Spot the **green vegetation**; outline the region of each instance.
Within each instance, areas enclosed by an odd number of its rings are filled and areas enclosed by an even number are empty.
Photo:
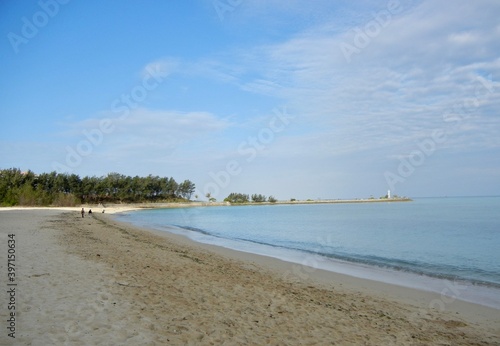
[[[14,168],[0,170],[0,205],[5,206],[21,205],[26,206],[45,206],[49,205],[60,206],[73,206],[83,203],[123,203],[189,200],[194,192],[195,184],[188,180],[178,183],[172,178],[154,176],[150,175],[146,177],[132,177],[114,173],[101,177],[80,177],[74,174],[43,173],[38,175],[30,171],[24,172]]]
[[[224,200],[225,202],[234,203],[247,203],[251,200],[250,199],[249,195],[240,193],[230,193]]]
[[[251,196],[252,202],[257,203],[261,203],[266,201],[266,196],[265,196],[261,194],[254,194]]]
[[[269,196],[268,198],[268,202],[272,203],[276,203],[277,201],[277,199],[272,196]]]
[[[206,197],[209,201],[209,202],[213,203],[211,202],[216,202],[216,199],[210,195],[212,194],[210,193],[208,193],[205,195]]]
[[[223,200],[227,202],[234,204],[250,203],[262,203],[266,202],[275,203],[278,201],[272,196],[267,197],[261,194],[253,194],[250,199],[250,197],[248,194],[236,193],[231,193],[231,194]]]

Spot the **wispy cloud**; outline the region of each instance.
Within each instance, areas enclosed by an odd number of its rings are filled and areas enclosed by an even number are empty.
[[[247,75],[232,75],[243,91],[275,96],[288,105],[303,123],[313,122],[322,128],[323,136],[342,140],[328,141],[335,144],[335,152],[367,150],[385,146],[410,145],[420,138],[427,136],[433,129],[450,127],[443,120],[443,114],[461,103],[476,98],[476,105],[468,111],[474,114],[469,125],[452,129],[458,136],[446,144],[461,148],[471,146],[470,138],[466,134],[473,127],[476,134],[487,138],[500,124],[498,117],[493,117],[494,105],[498,105],[500,92],[486,91],[478,78],[489,78],[492,88],[500,89],[500,69],[498,55],[500,36],[498,18],[500,3],[488,1],[469,2],[460,0],[452,5],[441,1],[425,1],[391,18],[391,22],[348,64],[339,47],[346,40],[352,40],[354,33],[351,28],[343,32],[333,32],[325,27],[305,31],[284,42],[256,47],[234,57],[232,61],[244,61]],[[311,141],[300,145],[316,147],[318,142]],[[478,88],[483,88],[482,97],[475,97]]]
[[[142,69],[141,76],[142,78],[151,76],[162,77],[166,77],[173,73],[177,72],[179,69],[181,64],[180,60],[172,57],[166,57],[150,62]]]
[[[95,147],[91,155],[84,160],[90,165],[97,165],[96,162],[107,163],[103,166],[124,162],[132,158],[140,165],[147,167],[152,164],[167,163],[173,160],[184,160],[188,157],[193,163],[202,157],[204,148],[222,133],[232,125],[228,120],[219,118],[207,112],[187,112],[154,110],[143,108],[132,110],[126,118],[117,117],[112,112],[102,113],[97,116],[66,125],[67,129],[62,135],[85,140],[84,132],[90,133],[94,129],[98,129],[102,119],[108,119],[113,130],[108,133],[102,134],[102,139]],[[199,148],[200,152],[193,152],[193,148]]]

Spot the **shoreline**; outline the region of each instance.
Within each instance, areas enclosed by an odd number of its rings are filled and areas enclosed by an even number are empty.
[[[308,272],[320,270],[325,273],[331,273],[343,275],[362,280],[367,280],[389,285],[435,294],[439,296],[437,304],[441,307],[444,301],[448,302],[458,300],[491,308],[500,311],[500,287],[494,284],[457,278],[426,274],[418,272],[399,270],[395,268],[378,266],[370,263],[354,262],[347,260],[332,258],[316,253],[310,253],[299,250],[277,248],[267,244],[241,242],[234,240],[212,236],[191,229],[167,225],[155,228],[154,226],[145,224],[135,224],[127,220],[115,218],[115,221],[156,232],[161,235],[165,234],[183,237],[199,246],[209,246],[217,252],[221,249],[235,251],[236,253],[260,256],[274,260],[282,261],[298,268],[309,268],[301,271]]]
[[[497,345],[500,335],[500,314],[498,310],[414,290],[302,267],[296,269],[288,262],[198,243],[179,235],[137,227],[114,220],[112,215],[96,213],[82,220],[77,210],[13,210],[1,214],[0,235],[2,241],[8,232],[17,233],[19,259],[19,286],[24,290],[18,301],[19,321],[18,325],[19,341],[27,344],[33,341],[49,344],[69,342],[129,344],[159,343],[190,344],[284,344],[306,344],[329,341],[336,344],[375,344],[408,345],[416,344]],[[5,309],[0,309],[0,319],[4,320]],[[443,312],[438,302],[445,304]]]
[[[449,278],[438,277],[367,264],[329,258],[319,254],[312,254],[298,250],[285,249],[275,253],[266,253],[265,249],[258,250],[259,244],[250,250],[243,245],[222,243],[199,240],[187,234],[195,231],[174,228],[166,225],[165,230],[155,229],[118,220],[114,220],[163,235],[165,233],[169,236],[179,236],[201,247],[206,247],[217,253],[223,254],[227,251],[235,251],[234,258],[247,257],[256,260],[253,256],[265,258],[261,261],[267,265],[272,265],[272,261],[283,262],[285,266],[293,269],[293,276],[310,276],[318,278],[340,275],[348,277],[354,280],[365,280],[378,284],[382,287],[386,285],[428,293],[436,295],[432,300],[436,303],[436,297],[438,306],[457,300],[467,303],[483,306],[487,308],[497,310],[500,315],[500,289],[496,286],[491,286],[487,284],[480,284],[463,280],[456,280]],[[271,251],[276,249],[271,247]]]
[[[190,246],[198,247],[235,260],[243,260],[258,264],[275,271],[284,278],[291,278],[303,283],[310,281],[322,285],[330,285],[335,281],[354,289],[359,289],[365,293],[372,293],[373,288],[380,295],[390,299],[396,298],[403,303],[410,300],[414,303],[420,303],[424,300],[429,302],[427,309],[436,306],[441,310],[447,311],[451,303],[457,303],[458,310],[452,309],[448,311],[464,313],[470,309],[469,305],[481,307],[488,311],[485,315],[498,317],[500,323],[500,306],[492,306],[460,298],[462,286],[448,280],[430,277],[424,277],[430,281],[436,281],[434,289],[419,287],[414,287],[374,278],[374,274],[367,277],[349,274],[344,271],[338,271],[327,269],[316,261],[313,261],[316,267],[294,261],[274,256],[237,249],[216,244],[212,244],[194,240],[187,235],[178,233],[173,227],[167,226],[162,230],[137,225],[116,219],[118,213],[113,215],[107,220],[122,226],[135,228],[142,231],[148,232],[177,241]],[[381,268],[366,266],[361,266],[368,271],[379,274],[389,272]],[[396,274],[408,275],[414,277],[420,277],[416,274],[403,272],[394,272]],[[357,269],[358,264],[346,263],[347,266]],[[305,254],[304,257],[315,257]]]
[[[407,198],[373,199],[366,199],[361,198],[357,199],[340,199],[318,200],[302,200],[290,201],[264,202],[252,203],[254,202],[242,203],[218,202],[190,201],[188,202],[155,202],[133,203],[108,203],[104,206],[101,204],[82,204],[78,206],[70,207],[48,206],[20,206],[0,207],[0,211],[16,210],[47,209],[73,211],[79,211],[82,207],[88,209],[104,210],[108,213],[112,214],[122,212],[146,209],[179,208],[194,207],[206,207],[229,206],[248,206],[271,205],[319,204],[340,204],[363,203],[373,203],[410,202],[414,200]]]

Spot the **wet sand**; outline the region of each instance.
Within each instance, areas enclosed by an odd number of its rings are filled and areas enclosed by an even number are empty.
[[[318,270],[269,258],[196,243],[182,237],[167,233],[140,229],[114,221],[111,215],[98,213],[81,218],[77,209],[25,209],[21,210],[0,210],[0,282],[4,293],[0,298],[0,344],[31,345],[95,345],[100,344],[147,345],[234,345],[238,344],[281,345],[500,345],[500,311],[434,294]],[[8,234],[15,234],[16,244],[15,340],[8,336],[7,247]]]

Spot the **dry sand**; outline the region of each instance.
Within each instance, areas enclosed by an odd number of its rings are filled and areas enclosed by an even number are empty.
[[[0,321],[0,344],[13,345],[263,345],[500,345],[500,311],[431,294],[315,270],[263,257],[196,244],[177,236],[144,230],[116,222],[107,214],[94,213],[92,217],[81,218],[77,208],[62,210],[48,209],[0,210]],[[15,339],[8,337],[7,234],[16,234],[16,310]],[[447,311],[439,311],[442,305]]]

